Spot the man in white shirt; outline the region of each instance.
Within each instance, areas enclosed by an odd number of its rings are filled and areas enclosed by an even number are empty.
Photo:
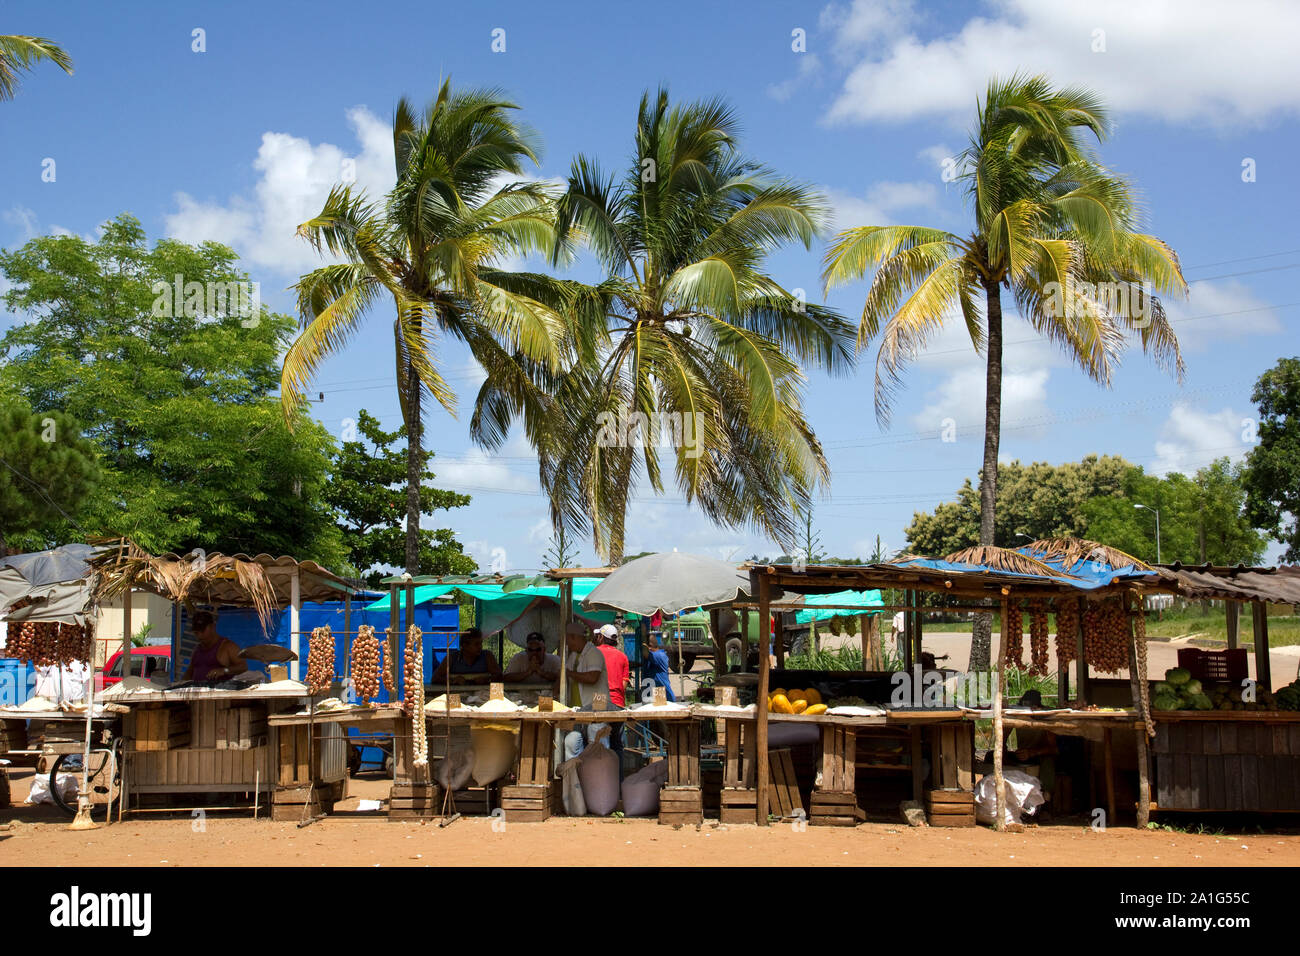
[[[507,682],[519,682],[528,681],[540,683],[558,681],[561,665],[560,656],[546,653],[545,640],[540,632],[531,632],[526,639],[525,652],[516,654],[510,661],[504,672],[503,680]]]
[[[905,612],[901,610],[894,614],[891,627],[891,637],[895,640],[897,652],[901,657],[904,653],[905,633],[906,628],[905,617]]]
[[[583,709],[592,710],[594,701],[599,694],[602,700],[602,709],[611,709],[606,665],[604,656],[596,645],[588,641],[586,627],[578,622],[571,622],[566,633],[566,675],[569,699],[565,702],[571,706],[580,705]],[[602,723],[585,724],[586,735],[578,728],[565,736],[565,759],[570,759],[580,753],[587,740],[592,738],[606,725]],[[609,741],[607,736],[602,742],[608,747]]]

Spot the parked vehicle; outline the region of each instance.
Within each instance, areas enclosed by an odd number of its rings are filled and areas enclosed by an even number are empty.
[[[145,678],[161,684],[169,683],[171,679],[171,647],[166,645],[148,645],[132,648],[129,676]],[[122,654],[119,650],[111,656],[102,672],[96,674],[96,690],[100,691],[122,681]]]

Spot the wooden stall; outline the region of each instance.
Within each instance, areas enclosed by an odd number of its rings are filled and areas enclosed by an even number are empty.
[[[1300,712],[1208,712],[1155,713],[1156,733],[1153,744],[1155,771],[1154,811],[1201,811],[1300,812]]]

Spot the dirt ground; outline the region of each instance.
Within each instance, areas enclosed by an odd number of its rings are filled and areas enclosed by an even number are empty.
[[[93,831],[68,831],[68,817],[49,806],[0,809],[0,820],[12,821],[0,829],[0,865],[9,866],[279,866],[578,865],[763,866],[799,860],[799,866],[969,866],[973,865],[1170,866],[1300,866],[1300,833],[1201,834],[1117,827],[1098,833],[1079,823],[1059,823],[999,834],[984,826],[971,829],[910,828],[900,823],[867,823],[852,829],[808,827],[799,831],[789,824],[767,827],[707,824],[701,827],[662,828],[652,819],[555,818],[542,824],[511,824],[465,816],[443,829],[434,824],[390,823],[381,817],[348,816],[360,799],[385,795],[389,782],[365,778],[349,782],[350,797],[338,805],[343,812],[306,827],[214,812],[201,819],[187,815],[138,815]],[[15,799],[25,796],[32,771],[14,772]]]

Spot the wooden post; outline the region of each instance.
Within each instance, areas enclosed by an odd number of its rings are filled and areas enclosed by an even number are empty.
[[[388,647],[387,654],[389,663],[396,681],[396,685],[389,698],[391,704],[401,699],[404,678],[403,673],[404,664],[398,653],[399,643],[398,636],[400,624],[399,615],[399,592],[397,583],[391,583],[390,588],[390,599],[389,630],[387,638]]]
[[[344,662],[343,675],[346,682],[350,677],[350,660],[351,632],[351,594],[347,593],[344,597],[344,621],[343,654]]]
[[[130,676],[131,652],[132,648],[131,633],[132,601],[132,589],[129,585],[123,592],[123,628],[121,654],[121,675],[123,679]]]
[[[913,614],[914,661],[920,663],[923,650],[923,628],[920,598],[920,591],[913,591],[913,606],[915,610]]]
[[[1227,644],[1227,649],[1234,649],[1238,648],[1239,632],[1239,615],[1240,605],[1237,601],[1225,600]]]
[[[770,687],[769,678],[769,637],[767,629],[763,622],[767,621],[770,613],[769,587],[766,575],[751,571],[751,593],[757,593],[759,608],[759,678],[756,706],[757,783],[756,790],[756,823],[761,826],[768,825],[769,773],[768,730],[768,696]]]
[[[749,630],[750,610],[741,608],[739,616],[742,640],[742,658],[741,669],[743,673],[747,670],[749,647]]]
[[[300,591],[300,569],[295,565],[290,580],[290,617],[289,621],[290,637],[290,650],[296,655],[291,663],[291,677],[295,680],[301,680],[300,627],[300,612],[301,608]]]
[[[714,608],[709,610],[709,625],[714,645],[714,663],[715,685],[716,687],[716,678],[726,673],[726,637],[721,632],[721,609]]]
[[[1139,720],[1136,732],[1136,744],[1139,779],[1139,787],[1137,809],[1137,824],[1139,828],[1145,829],[1149,821],[1150,807],[1150,773],[1146,724],[1147,714],[1143,705],[1140,683],[1143,679],[1139,672],[1136,648],[1136,635],[1128,640],[1130,681],[1134,704],[1139,714]]]
[[[1106,778],[1107,812],[1107,826],[1113,825],[1116,820],[1112,735],[1112,729],[1108,725],[1104,730],[1104,770]]]
[[[1077,615],[1076,654],[1077,699],[1081,705],[1088,703],[1089,691],[1088,668],[1084,648],[1084,614],[1086,606],[1086,598],[1080,597],[1078,601]]]
[[[784,625],[782,616],[779,612],[776,616],[774,625],[768,620],[768,627],[774,631],[774,642],[778,668],[784,668],[785,664],[785,650]]]
[[[912,617],[909,609],[904,612],[903,645],[903,656],[904,670],[907,674],[912,675],[913,669]],[[903,603],[906,608],[911,608],[913,591],[905,590]]]
[[[879,615],[865,615],[861,625],[861,645],[864,670],[869,671],[879,670],[880,661],[880,648]]]
[[[1252,604],[1254,638],[1255,648],[1256,678],[1257,686],[1271,691],[1271,663],[1269,655],[1269,649],[1267,606],[1266,602],[1258,601]]]
[[[1007,629],[1010,616],[1010,603],[1008,595],[1004,589],[1001,605],[1001,620],[999,632],[997,663],[997,678],[993,700],[994,772],[996,800],[994,829],[1000,831],[1005,829],[1004,815],[1006,810],[1005,783],[1003,772],[1004,747],[1002,703],[1004,691],[1006,661]]]
[[[559,683],[559,699],[562,704],[568,705],[567,684],[568,654],[567,643],[568,627],[572,617],[572,578],[561,578],[559,590],[560,604],[560,631],[558,652],[561,660],[561,667]]]

